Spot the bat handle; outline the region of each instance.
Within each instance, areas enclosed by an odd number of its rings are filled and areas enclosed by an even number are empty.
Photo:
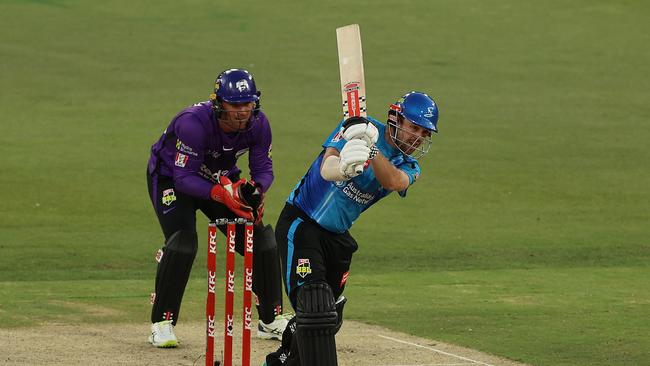
[[[359,164],[355,166],[355,171],[357,174],[358,175],[362,174],[364,169],[364,164]]]

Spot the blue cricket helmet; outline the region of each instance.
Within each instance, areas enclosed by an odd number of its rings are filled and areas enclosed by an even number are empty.
[[[438,132],[437,128],[438,114],[438,108],[432,98],[426,94],[420,92],[412,91],[406,94],[395,103],[390,106],[390,111],[393,111],[415,124],[432,132]]]
[[[210,99],[216,106],[217,102],[224,101],[230,103],[236,103],[259,102],[261,92],[257,90],[253,76],[247,70],[234,68],[226,70],[220,73],[215,80],[214,91],[210,96]]]

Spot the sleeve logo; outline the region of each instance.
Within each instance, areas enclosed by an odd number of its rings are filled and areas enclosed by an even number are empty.
[[[184,143],[179,139],[177,139],[176,148],[179,152],[185,153],[194,156],[198,156],[198,154],[189,146]]]

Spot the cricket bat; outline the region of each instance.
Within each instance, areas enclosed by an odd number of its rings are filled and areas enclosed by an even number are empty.
[[[365,83],[360,29],[358,23],[336,28],[342,100],[342,104],[343,116],[345,119],[356,116],[367,117]],[[363,165],[360,164],[355,167],[355,171],[360,175],[363,171]]]

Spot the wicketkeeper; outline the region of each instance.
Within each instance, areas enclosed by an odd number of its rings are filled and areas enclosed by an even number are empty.
[[[260,109],[260,96],[251,73],[242,69],[229,69],[218,75],[210,100],[192,105],[176,115],[158,141],[152,146],[147,171],[148,190],[165,238],[165,245],[159,252],[151,319],[152,325],[149,340],[155,347],[176,347],[179,343],[173,331],[179,317],[182,298],[198,248],[196,225],[196,211],[200,210],[210,219],[243,217],[254,221],[254,251],[253,290],[258,299],[258,337],[279,339],[287,324],[287,319],[282,314],[282,290],[279,259],[272,226],[263,226],[264,197],[274,178],[271,155],[271,130],[268,119]],[[247,152],[251,180],[240,179],[240,169],[236,166],[238,158]],[[236,251],[243,255],[244,234],[237,232]]]
[[[342,312],[345,299],[341,296],[348,278],[352,256],[357,249],[357,243],[348,231],[361,213],[393,191],[405,198],[407,190],[419,177],[420,169],[417,159],[429,151],[431,143],[431,133],[437,132],[438,108],[432,99],[424,93],[410,92],[389,108],[386,126],[374,118],[353,117],[341,122],[324,142],[323,149],[291,193],[276,225],[276,237],[283,266],[283,277],[286,292],[296,313],[283,334],[282,345],[277,351],[267,356],[265,365],[337,366],[335,335],[342,323]]]

